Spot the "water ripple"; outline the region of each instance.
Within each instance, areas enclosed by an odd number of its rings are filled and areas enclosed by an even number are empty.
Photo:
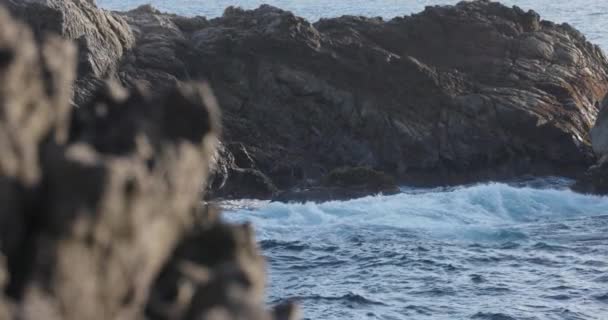
[[[260,235],[260,246],[270,261],[270,302],[286,297],[296,298],[303,305],[306,318],[334,320],[345,319],[396,319],[445,320],[459,319],[576,320],[605,320],[599,315],[608,314],[608,262],[608,218],[608,199],[575,194],[557,185],[548,184],[540,189],[520,184],[490,184],[433,190],[409,190],[399,195],[320,204],[289,204],[271,203],[248,205],[225,215],[229,221],[251,221]]]

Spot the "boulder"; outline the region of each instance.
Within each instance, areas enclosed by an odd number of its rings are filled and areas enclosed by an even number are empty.
[[[86,0],[2,0],[11,10],[27,20],[38,30],[53,30],[77,42],[81,50],[78,79],[75,86],[74,104],[81,106],[103,85],[98,76],[112,75],[130,90],[142,85],[154,88],[152,95],[163,95],[181,81],[209,79],[224,112],[224,145],[242,144],[257,165],[230,176],[269,186],[268,181],[284,190],[318,181],[334,168],[345,166],[375,168],[396,178],[400,183],[429,186],[508,178],[524,174],[540,175],[555,174],[573,176],[585,170],[594,160],[589,133],[608,89],[608,64],[601,50],[568,24],[557,24],[540,19],[537,13],[485,0],[462,2],[454,6],[432,6],[417,14],[390,19],[344,16],[311,23],[289,12],[266,5],[251,11],[229,7],[221,18],[185,17],[163,13],[148,5],[126,12],[105,12]],[[247,197],[248,191],[229,193]],[[264,198],[272,188],[266,188]]]
[[[349,16],[321,20],[313,24],[289,12],[265,5],[253,10],[228,8],[222,17],[209,20],[200,17],[188,18],[161,13],[150,7],[119,13],[135,31],[137,46],[125,56],[119,70],[120,79],[126,84],[142,81],[163,86],[179,80],[202,78],[210,80],[224,111],[224,144],[241,143],[256,161],[256,169],[268,177],[282,190],[319,180],[334,168],[343,166],[376,168],[406,184],[434,185],[506,178],[527,174],[575,175],[590,165],[594,158],[588,133],[596,118],[600,103],[608,91],[608,64],[602,51],[571,26],[542,20],[537,13],[482,0],[449,6],[428,7],[422,13],[388,20]]]
[[[590,133],[592,144],[593,149],[596,155],[601,158],[608,155],[608,101],[605,100],[602,105],[601,109],[596,120],[595,124]]]
[[[597,163],[592,166],[583,174],[578,178],[572,188],[575,191],[582,193],[600,195],[608,195],[608,158],[603,156]]]
[[[327,187],[362,188],[381,190],[386,189],[393,189],[397,188],[397,184],[394,178],[384,173],[365,167],[342,167],[344,168],[339,168],[332,171],[323,179],[322,184]]]
[[[278,189],[271,179],[258,169],[256,163],[244,145],[238,143],[234,143],[227,146],[220,144],[217,154],[214,158],[215,162],[207,194],[208,198],[235,199],[250,198],[263,200],[272,198],[278,191]]]
[[[608,107],[608,100],[604,100],[602,107],[595,124],[590,133],[594,152],[599,160],[577,179],[576,183],[572,187],[573,190],[583,193],[602,195],[608,195]]]

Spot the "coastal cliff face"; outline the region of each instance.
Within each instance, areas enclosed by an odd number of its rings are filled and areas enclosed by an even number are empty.
[[[212,186],[216,196],[269,198],[280,189],[318,185],[324,176],[339,167],[368,167],[386,172],[402,183],[429,185],[507,178],[523,174],[577,174],[593,162],[589,133],[608,88],[608,62],[599,48],[587,42],[584,36],[567,24],[558,25],[540,19],[537,14],[483,0],[442,7],[430,7],[418,14],[384,21],[379,18],[347,17],[322,20],[313,24],[290,13],[267,5],[248,11],[229,7],[221,18],[186,17],[164,14],[147,5],[128,12],[108,13],[83,0],[57,1],[4,1],[15,14],[28,17],[42,7],[62,13],[59,26],[56,21],[34,22],[35,26],[51,24],[64,36],[76,40],[81,48],[79,73],[74,103],[80,106],[101,83],[96,77],[113,75],[126,86],[145,85],[160,94],[182,80],[209,79],[223,109],[225,127]]]
[[[123,59],[118,76],[126,83],[144,80],[158,89],[180,79],[205,77],[211,81],[224,111],[224,141],[228,152],[238,153],[244,148],[249,156],[235,165],[239,168],[253,168],[268,176],[280,189],[317,180],[335,168],[343,166],[366,166],[384,171],[407,183],[432,184],[454,183],[515,176],[519,174],[565,174],[577,172],[588,166],[593,158],[588,135],[608,88],[606,59],[601,51],[570,26],[541,21],[538,15],[486,1],[477,1],[449,7],[432,7],[419,14],[387,21],[357,17],[328,19],[312,24],[287,12],[266,5],[251,11],[229,8],[221,18],[209,20],[161,14],[148,6],[120,14],[134,30],[137,45]]]
[[[220,130],[219,111],[214,97],[207,85],[200,83],[178,83],[158,95],[153,95],[141,85],[128,91],[114,82],[101,82],[78,113],[69,105],[79,60],[75,44],[45,32],[36,35],[24,25],[13,20],[4,9],[0,9],[0,319],[99,320],[118,319],[291,319],[297,310],[291,305],[281,306],[272,314],[263,308],[265,277],[264,260],[257,250],[251,227],[247,225],[226,225],[220,221],[217,210],[201,204],[201,191],[208,177]],[[100,66],[97,53],[90,56],[94,65]]]

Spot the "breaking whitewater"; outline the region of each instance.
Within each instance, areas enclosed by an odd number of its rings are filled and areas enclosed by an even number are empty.
[[[271,291],[268,302],[275,302],[286,297],[300,301],[308,319],[512,319],[607,319],[608,313],[608,198],[577,194],[568,189],[571,181],[560,178],[547,178],[504,183],[495,183],[435,189],[403,189],[401,194],[390,196],[377,196],[342,202],[290,204],[248,200],[225,202],[227,220],[249,221],[255,226],[262,249],[269,261]]]

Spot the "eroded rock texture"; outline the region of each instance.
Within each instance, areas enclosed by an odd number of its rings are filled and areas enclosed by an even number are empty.
[[[176,82],[161,93],[153,94],[145,85],[133,86],[129,91],[114,82],[100,82],[90,99],[78,109],[71,109],[72,87],[78,64],[77,52],[74,44],[56,36],[36,35],[26,27],[10,18],[7,12],[0,8],[0,319],[34,320],[135,319],[273,319],[276,315],[263,309],[264,263],[258,252],[249,226],[228,226],[221,222],[216,211],[200,204],[201,194],[209,173],[219,134],[219,111],[210,89],[205,84]],[[83,0],[80,6],[92,6]]]
[[[120,77],[126,84],[141,80],[161,86],[183,79],[208,77],[224,110],[226,146],[244,146],[259,171],[268,176],[281,189],[318,179],[335,168],[345,166],[366,166],[387,172],[404,182],[428,184],[472,181],[526,174],[572,174],[589,165],[593,159],[588,134],[608,88],[606,59],[599,48],[587,42],[581,34],[568,25],[558,25],[540,19],[537,14],[487,1],[474,1],[446,7],[429,7],[422,13],[386,21],[370,18],[350,17],[322,20],[313,24],[288,12],[267,5],[251,11],[228,8],[223,17],[211,20],[165,15],[147,6],[120,14],[134,30],[137,45],[122,61]]]
[[[74,41],[78,49],[78,81],[75,87],[74,103],[79,106],[89,99],[91,94],[102,84],[99,80],[114,74],[122,57],[134,44],[135,39],[128,24],[119,16],[98,8],[93,0],[0,0],[0,4],[5,6],[16,16],[28,23],[38,38],[44,37],[45,34],[53,33]]]
[[[162,13],[147,5],[122,14],[105,12],[86,0],[3,0],[16,13],[27,18],[35,28],[45,30],[46,26],[79,43],[81,72],[75,88],[75,105],[81,105],[101,83],[95,76],[112,74],[130,89],[141,83],[153,88],[156,94],[172,89],[180,80],[209,79],[223,108],[225,133],[213,185],[223,186],[213,194],[221,196],[270,198],[278,190],[320,184],[322,176],[339,167],[368,167],[388,173],[402,182],[428,185],[507,178],[522,174],[576,174],[593,162],[589,133],[608,88],[608,65],[603,53],[567,24],[558,25],[540,19],[538,14],[484,0],[463,2],[455,6],[431,7],[418,14],[385,21],[378,18],[346,17],[322,20],[313,24],[286,11],[265,5],[255,10],[227,9],[222,17],[209,20],[202,17],[187,18]],[[64,13],[32,19],[47,11]]]

